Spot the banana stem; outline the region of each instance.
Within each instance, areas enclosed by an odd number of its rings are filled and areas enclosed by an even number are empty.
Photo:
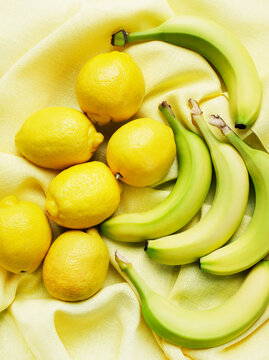
[[[253,151],[253,149],[251,148],[246,144],[244,142],[226,123],[219,115],[211,115],[210,118],[209,123],[214,126],[218,127],[223,134],[230,142],[239,152],[245,159],[246,155],[250,156]]]
[[[123,29],[116,33],[112,34],[111,43],[111,45],[116,46],[125,46],[128,40],[127,39],[127,35],[128,33]]]
[[[173,118],[175,118],[175,114],[173,112],[171,106],[166,102],[168,101],[164,101],[158,106],[160,107],[158,107],[161,112],[166,113],[167,111],[168,110],[170,114]]]
[[[197,101],[191,98],[188,101],[189,105],[191,109],[191,113],[193,121],[196,117],[197,117],[201,116],[203,113]]]
[[[125,272],[127,268],[132,266],[132,264],[123,256],[116,250],[115,253],[115,259],[119,266],[122,271]]]
[[[155,29],[152,29],[147,31],[135,32],[129,33],[123,29],[121,29],[121,30],[113,34],[111,40],[111,44],[114,46],[125,46],[125,45],[133,42],[149,40],[154,40],[155,38],[154,36],[156,31],[156,39],[158,39],[159,35]]]
[[[172,129],[175,135],[183,132],[187,130],[185,128],[181,123],[175,116],[170,105],[165,101],[163,101],[158,107],[160,111],[164,116]]]
[[[191,109],[191,115],[193,124],[198,127],[206,141],[211,150],[214,151],[216,142],[217,143],[219,143],[219,141],[210,130],[207,125],[203,115],[203,113],[199,106],[198,102],[193,99],[189,99],[189,105]]]
[[[146,298],[153,291],[142,278],[136,271],[133,267],[132,263],[130,262],[117,251],[115,253],[115,259],[118,264],[120,268],[129,278],[137,290],[142,300]]]
[[[227,135],[228,133],[232,131],[232,130],[219,115],[211,115],[209,120],[209,124],[210,124],[219,128],[223,134],[223,135]]]

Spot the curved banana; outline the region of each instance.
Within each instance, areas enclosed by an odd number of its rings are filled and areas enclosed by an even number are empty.
[[[236,127],[243,129],[250,126],[257,118],[260,110],[262,95],[261,82],[254,63],[248,52],[239,40],[230,32],[215,22],[194,16],[181,16],[172,18],[155,28],[143,31],[131,33],[122,30],[112,35],[112,45],[121,46],[139,41],[158,40],[172,44],[188,48],[199,53],[207,59],[220,73],[225,83],[229,93],[231,112]]]
[[[251,221],[246,230],[239,238],[225,246],[200,259],[200,265],[202,269],[208,272],[220,275],[227,275],[240,272],[250,267],[266,256],[269,252],[269,155],[265,152],[253,149],[243,142],[244,141],[232,131],[220,117],[211,116],[211,123],[220,128],[226,137],[239,152],[245,162],[254,185],[256,198],[255,203],[255,209]]]
[[[207,148],[204,142],[199,136],[184,128],[183,126],[171,111],[169,106],[164,102],[159,107],[160,111],[164,114],[174,133],[177,150],[177,155],[179,170],[178,178],[171,192],[167,198],[151,210],[144,212],[119,215],[111,218],[101,224],[101,229],[102,233],[114,240],[129,242],[139,242],[173,233],[188,223],[199,210],[209,190],[212,173],[212,168],[210,156]]]
[[[206,348],[221,345],[232,340],[244,332],[260,317],[267,307],[269,300],[269,261],[262,261],[253,268],[249,273],[238,291],[224,303],[212,309],[201,311],[197,311],[191,310],[177,306],[172,303],[152,290],[136,271],[130,263],[116,252],[115,257],[120,269],[126,274],[137,290],[141,298],[142,304],[142,312],[145,320],[151,329],[157,334],[168,341],[177,345],[189,348]]]
[[[208,213],[194,226],[185,231],[155,240],[146,242],[145,250],[149,256],[161,263],[169,265],[176,265],[189,263],[197,260],[202,256],[218,248],[228,241],[239,225],[244,214],[248,198],[249,182],[247,170],[243,160],[235,149],[231,146],[218,140],[209,129],[204,119],[201,111],[198,105],[194,100],[190,100],[192,107],[192,118],[202,133],[210,149],[216,175],[216,190],[214,199],[211,207]]]

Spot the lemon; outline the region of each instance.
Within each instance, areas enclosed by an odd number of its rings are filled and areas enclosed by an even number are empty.
[[[51,107],[38,111],[26,119],[22,127],[17,134],[15,138],[15,142],[18,149],[22,155],[32,162],[40,166],[55,169],[62,169],[72,165],[88,161],[99,145],[103,140],[103,134],[96,132],[95,128],[89,119],[81,112],[72,108],[62,107]]]
[[[35,271],[42,261],[51,243],[52,234],[49,222],[45,214],[41,208],[35,204],[27,201],[18,201],[15,196],[9,196],[4,198],[0,202],[0,266],[13,273],[27,272],[31,272]]]
[[[109,257],[106,245],[99,235],[96,229],[92,228],[85,233],[78,230],[72,230],[64,233],[57,238],[52,245],[44,261],[43,268],[43,278],[45,286],[50,295],[58,299],[66,301],[76,301],[86,299],[95,294],[102,286],[105,280],[109,264]]]
[[[49,187],[45,205],[46,210],[50,218],[58,224],[68,228],[79,229],[91,227],[100,223],[111,215],[117,209],[120,199],[120,188],[118,183],[111,171],[103,162],[93,161],[88,163],[73,166],[63,171],[52,180]]]
[[[147,118],[141,118],[129,122],[121,127],[113,134],[108,143],[106,155],[108,164],[114,174],[118,174],[120,180],[130,185],[139,187],[151,185],[158,181],[166,175],[169,169],[172,164],[176,154],[176,148],[173,133],[170,127],[153,119]]]
[[[76,84],[76,95],[80,107],[92,121],[102,125],[111,121],[119,122],[130,118],[139,108],[143,100],[145,89],[144,77],[141,70],[129,54],[115,51],[108,53],[100,54],[90,60],[84,65],[79,73]]]

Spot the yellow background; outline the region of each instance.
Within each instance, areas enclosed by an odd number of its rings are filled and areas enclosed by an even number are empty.
[[[249,130],[241,133],[247,142],[257,147],[269,149],[269,2],[265,0],[128,0],[23,0],[2,0],[0,10],[0,164],[0,197],[11,194],[17,195],[20,199],[32,201],[44,208],[45,193],[51,180],[56,173],[33,165],[20,157],[14,145],[14,136],[26,118],[35,111],[50,106],[64,106],[78,108],[74,90],[76,77],[83,64],[98,53],[111,51],[110,38],[112,33],[122,28],[132,32],[153,27],[174,15],[197,15],[217,21],[235,34],[247,48],[255,62],[263,84],[264,98],[260,117],[253,127],[253,133]],[[75,304],[61,302],[51,298],[43,287],[40,269],[29,275],[13,275],[0,269],[0,360],[134,360],[138,359],[171,360],[189,359],[200,360],[269,360],[269,308],[253,327],[238,339],[226,345],[208,350],[196,350],[182,349],[162,341],[154,336],[141,317],[139,302],[134,292],[115,269],[114,252],[117,248],[133,262],[138,270],[156,291],[176,302],[192,308],[205,309],[221,303],[239,288],[245,274],[219,278],[201,272],[196,264],[179,267],[166,267],[151,261],[143,251],[143,244],[131,246],[112,242],[106,239],[112,262],[104,288],[91,299]],[[191,126],[187,99],[191,96],[196,99],[211,98],[203,103],[203,109],[206,116],[210,113],[217,113],[230,122],[228,102],[223,93],[223,84],[208,63],[199,55],[191,51],[160,42],[150,42],[131,46],[124,50],[132,56],[144,73],[146,84],[146,98],[136,117],[151,117],[163,122],[156,106],[163,100],[167,100],[181,119]],[[162,190],[140,189],[124,186],[119,212],[137,211],[150,208],[170,194],[168,186]],[[238,233],[244,229],[252,214],[250,205]],[[104,160],[105,142],[95,155],[95,159]],[[168,177],[175,178],[177,170],[174,163]],[[210,195],[202,209],[202,215],[209,208]],[[54,237],[62,230],[54,225]],[[107,140],[111,130],[106,126]]]

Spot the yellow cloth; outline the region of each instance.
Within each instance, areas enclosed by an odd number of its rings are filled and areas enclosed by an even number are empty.
[[[173,15],[199,15],[216,21],[228,28],[244,43],[255,61],[263,83],[264,99],[260,117],[253,127],[254,134],[247,130],[243,136],[251,144],[269,149],[269,24],[269,2],[265,0],[167,0],[23,0],[2,0],[0,16],[0,44],[1,48],[0,69],[0,197],[15,193],[20,199],[33,201],[44,208],[45,192],[55,172],[38,168],[20,157],[14,145],[14,136],[26,118],[35,111],[48,106],[65,106],[78,108],[74,91],[75,78],[83,64],[90,58],[98,53],[111,51],[110,38],[112,33],[122,28],[132,31],[154,27]],[[122,360],[131,359],[178,360],[183,359],[206,360],[269,360],[269,308],[253,327],[235,341],[220,347],[207,350],[181,349],[155,337],[142,318],[138,299],[127,283],[111,265],[104,288],[92,298],[75,304],[58,301],[50,297],[43,286],[40,269],[29,275],[13,275],[0,269],[0,360]],[[213,96],[212,100],[204,101],[203,108],[205,114],[217,112],[229,121],[228,101],[222,94],[221,81],[208,63],[199,55],[191,51],[159,42],[151,42],[128,47],[125,51],[131,54],[145,74],[147,96],[137,116],[147,116],[163,121],[156,107],[163,100],[169,101],[177,115],[189,124],[190,118],[186,100],[191,96],[196,99]],[[115,267],[114,252],[117,248],[133,262],[139,271],[157,292],[184,306],[201,309],[209,308],[221,303],[233,293],[241,284],[244,274],[221,278],[203,273],[196,264],[179,267],[163,266],[150,260],[142,250],[143,245],[132,246],[115,243],[106,239],[110,252],[111,262]],[[140,189],[124,186],[119,213],[150,208],[168,195],[170,189],[156,190],[148,188]],[[241,232],[251,217],[251,204],[242,224]],[[104,159],[105,143],[96,155],[95,159]],[[169,176],[174,179],[177,170],[174,164]],[[210,202],[210,195],[201,212],[207,211]],[[62,230],[54,225],[54,237]]]

